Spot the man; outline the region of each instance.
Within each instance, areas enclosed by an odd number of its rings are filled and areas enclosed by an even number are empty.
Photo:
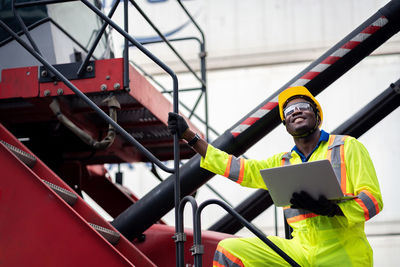
[[[345,195],[357,196],[357,198],[336,204],[328,200],[323,195],[318,199],[314,199],[306,192],[297,192],[293,194],[291,201],[292,205],[284,208],[285,217],[289,225],[293,228],[292,239],[288,240],[273,236],[267,237],[272,241],[293,259],[302,266],[373,266],[372,250],[366,238],[364,230],[364,223],[382,210],[383,204],[375,171],[369,155],[364,146],[353,137],[331,135],[319,128],[322,124],[323,114],[320,104],[304,86],[298,86],[286,89],[278,96],[280,117],[288,133],[293,136],[295,145],[291,151],[277,154],[265,160],[248,160],[235,157],[215,148],[189,129],[184,119],[175,113],[170,113],[168,124],[170,131],[186,141],[202,156],[200,166],[217,174],[223,175],[244,186],[249,187],[267,189],[259,171],[263,169],[324,159],[330,160]],[[220,241],[214,257],[214,266],[288,266],[290,265],[258,238],[232,238]]]

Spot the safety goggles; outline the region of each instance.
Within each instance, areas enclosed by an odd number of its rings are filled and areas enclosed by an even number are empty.
[[[312,111],[313,109],[312,105],[310,103],[306,102],[298,102],[294,104],[287,107],[283,110],[284,116],[286,118],[292,114],[297,110],[302,111],[308,111],[306,110]]]

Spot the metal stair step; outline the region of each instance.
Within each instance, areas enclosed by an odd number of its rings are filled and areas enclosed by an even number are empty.
[[[97,225],[92,223],[88,223],[100,234],[109,242],[114,245],[118,244],[120,238],[120,234],[119,233],[114,231]]]
[[[5,145],[8,149],[16,155],[19,159],[25,163],[28,167],[33,168],[36,162],[36,158],[32,155],[10,144],[2,140],[0,140],[1,143]]]
[[[65,201],[70,205],[73,206],[76,202],[78,198],[78,196],[72,192],[65,189],[42,179],[43,183],[44,182],[51,188]]]

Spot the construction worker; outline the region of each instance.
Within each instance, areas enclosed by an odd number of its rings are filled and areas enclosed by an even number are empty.
[[[200,165],[207,170],[224,176],[246,187],[267,189],[260,173],[261,169],[324,159],[330,160],[345,195],[357,196],[356,198],[339,203],[331,202],[323,196],[315,200],[306,192],[295,192],[291,200],[292,205],[284,208],[285,219],[293,229],[291,240],[273,236],[267,237],[301,266],[373,266],[373,254],[364,231],[365,222],[380,212],[383,206],[380,190],[373,164],[365,147],[353,137],[332,135],[320,129],[323,119],[323,113],[320,104],[304,86],[286,88],[278,97],[280,117],[288,133],[293,136],[295,145],[291,151],[277,154],[265,160],[249,160],[232,156],[210,145],[189,128],[183,118],[174,112],[169,114],[168,126],[171,133],[187,141],[202,157]],[[213,261],[213,266],[291,266],[257,237],[251,238],[231,238],[223,240],[219,243]]]

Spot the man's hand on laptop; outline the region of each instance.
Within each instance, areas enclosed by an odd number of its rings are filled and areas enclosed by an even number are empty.
[[[327,216],[332,217],[336,215],[343,215],[342,211],[337,204],[329,200],[324,196],[321,195],[317,201],[312,197],[305,191],[301,191],[300,193],[294,192],[290,201],[292,205],[291,208],[298,209],[304,209],[312,212],[319,215]]]

